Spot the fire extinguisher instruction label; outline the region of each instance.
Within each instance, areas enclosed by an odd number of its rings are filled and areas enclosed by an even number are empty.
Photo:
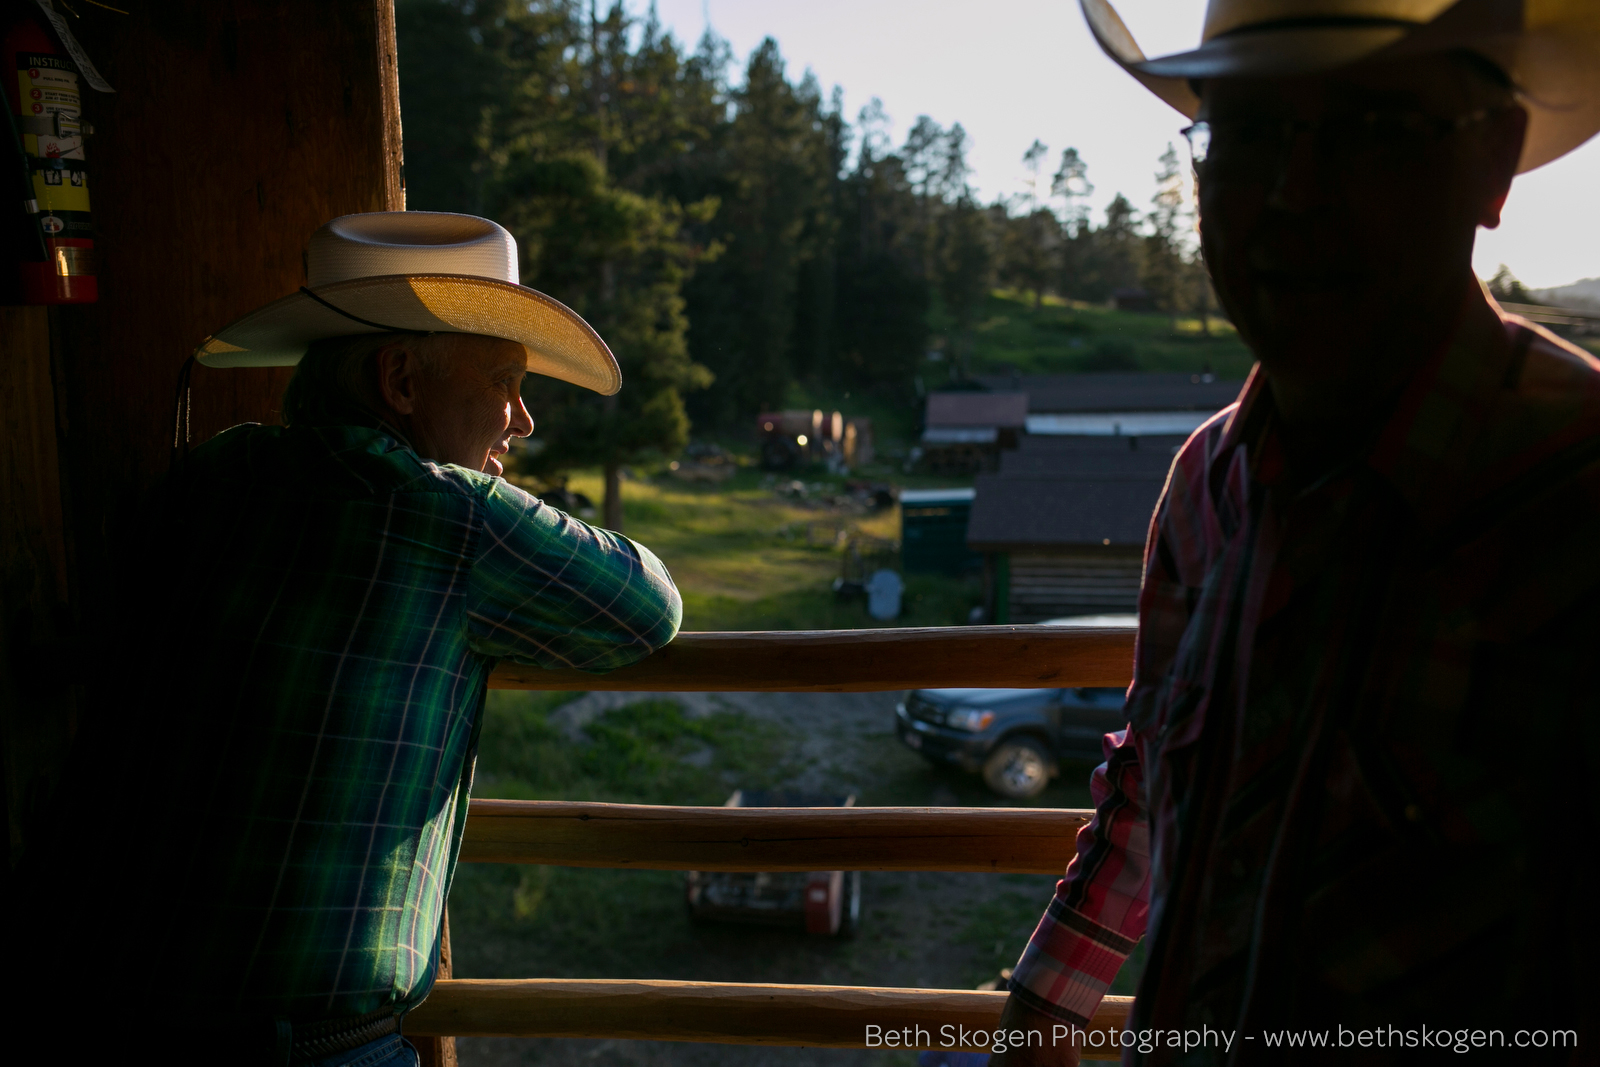
[[[81,101],[77,73],[68,61],[56,56],[22,53],[17,56],[18,74],[24,133],[24,147],[29,154],[43,158],[84,159],[81,122]]]
[[[66,58],[22,51],[17,57],[24,148],[30,157],[34,195],[42,211],[41,226],[50,236],[88,236],[90,203],[84,157],[78,72]]]

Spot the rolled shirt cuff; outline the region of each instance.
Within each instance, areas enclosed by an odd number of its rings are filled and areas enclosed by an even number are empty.
[[[1010,982],[1010,993],[1035,1011],[1075,1025],[1086,1027],[1136,942],[1062,904],[1059,899],[1052,901],[1013,972]]]

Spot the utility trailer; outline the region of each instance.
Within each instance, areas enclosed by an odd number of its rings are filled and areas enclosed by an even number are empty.
[[[729,921],[804,928],[808,934],[846,938],[855,936],[860,920],[861,871],[832,871],[802,873],[782,872],[740,873],[689,871],[686,877],[686,905],[691,922]],[[792,791],[740,790],[731,794],[724,807],[854,807],[856,796],[833,796]]]

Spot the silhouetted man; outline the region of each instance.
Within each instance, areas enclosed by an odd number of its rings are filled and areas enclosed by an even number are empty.
[[[1592,356],[1495,306],[1470,269],[1476,227],[1496,225],[1513,176],[1571,150],[1600,128],[1600,4],[1460,0],[1212,0],[1201,49],[1147,62],[1105,0],[1081,0],[1102,47],[1137,78],[1190,117],[1206,260],[1221,302],[1260,361],[1238,401],[1196,432],[1176,460],[1149,537],[1128,728],[1106,738],[1106,762],[1093,776],[1096,815],[1013,977],[1006,1027],[1042,1030],[1044,1042],[997,1057],[996,1064],[1072,1063],[1085,1045],[1138,1064],[1403,1063],[1465,1046],[1476,1062],[1596,1062],[1597,843],[1600,839],[1600,695],[1587,673],[1600,626],[1600,366]],[[1141,937],[1148,959],[1127,1028],[1111,1036],[1089,1025],[1113,977]],[[1291,1053],[1285,1031],[1315,1035]]]

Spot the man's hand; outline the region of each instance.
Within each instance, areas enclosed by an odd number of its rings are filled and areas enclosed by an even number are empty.
[[[1000,1019],[999,1028],[1005,1030],[1038,1031],[1043,1037],[1042,1045],[1029,1043],[1026,1047],[1020,1046],[992,1056],[989,1061],[990,1067],[1079,1067],[1079,1056],[1069,1037],[1064,1037],[1052,1044],[1052,1037],[1063,1024],[1055,1018],[1033,1010],[1014,996],[1009,996]]]

